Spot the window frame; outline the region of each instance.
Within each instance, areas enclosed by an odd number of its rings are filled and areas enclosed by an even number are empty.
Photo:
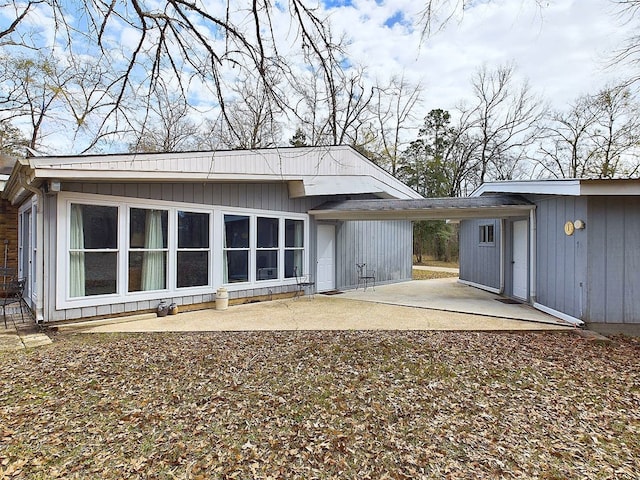
[[[171,221],[171,211],[167,208],[155,206],[153,207],[127,204],[126,209],[126,223],[127,227],[126,236],[126,294],[135,294],[151,292],[164,292],[170,289],[169,266]],[[131,247],[131,233],[130,229],[131,223],[131,209],[146,210],[161,210],[167,212],[167,246],[160,249],[151,249],[135,247]],[[165,289],[129,291],[130,273],[130,256],[132,252],[155,252],[160,251],[165,252]]]
[[[483,223],[479,225],[478,233],[479,232],[478,242],[479,246],[484,246],[488,247],[491,246],[495,246],[495,223]]]
[[[212,284],[213,270],[213,260],[212,256],[214,239],[213,234],[213,223],[214,211],[200,208],[193,208],[190,206],[176,207],[173,213],[175,220],[175,249],[172,253],[175,259],[174,267],[176,273],[170,278],[173,282],[172,287],[178,292],[182,292],[186,290],[190,290],[196,288],[211,288]],[[208,263],[207,276],[207,282],[205,285],[193,286],[187,286],[181,287],[177,285],[178,279],[178,254],[181,252],[207,252]],[[208,247],[179,247],[179,212],[201,214],[206,214],[208,217]]]
[[[240,215],[249,217],[249,249],[248,281],[244,282],[220,283],[230,291],[244,290],[252,288],[268,288],[273,286],[290,285],[296,285],[296,276],[286,277],[285,266],[285,250],[294,250],[294,248],[285,248],[285,220],[301,220],[303,224],[303,247],[297,249],[303,251],[302,257],[303,269],[306,273],[309,263],[309,233],[310,223],[308,215],[293,212],[271,211],[221,207],[220,212],[220,223],[224,223],[224,215]],[[257,280],[257,255],[259,251],[271,251],[276,249],[270,248],[257,248],[257,217],[278,219],[278,274],[277,278]],[[220,242],[223,244],[224,227],[221,227]],[[221,253],[224,248],[220,248]]]
[[[310,216],[305,213],[210,205],[140,198],[64,191],[57,194],[55,229],[56,233],[55,274],[50,281],[56,283],[55,309],[92,308],[82,315],[96,315],[113,313],[112,309],[100,306],[119,304],[118,311],[137,310],[143,308],[144,302],[149,302],[147,308],[153,307],[154,301],[163,298],[193,297],[200,295],[212,295],[219,286],[224,286],[230,291],[238,291],[279,286],[295,285],[296,277],[285,277],[284,265],[285,259],[285,219],[303,220],[303,271],[307,271],[309,263],[309,240]],[[72,203],[103,206],[113,206],[118,208],[118,266],[116,294],[70,297],[69,275],[70,269],[69,251],[70,239],[69,235],[70,207]],[[166,283],[167,289],[161,290],[128,292],[129,278],[130,208],[168,210],[168,225]],[[179,211],[209,214],[209,238],[208,285],[199,287],[177,287],[177,213]],[[223,252],[224,214],[249,216],[250,241],[248,251],[248,282],[224,283],[223,278]],[[256,221],[257,216],[279,218],[278,279],[256,281],[255,269],[256,253]],[[126,306],[137,302],[143,302],[134,308]]]

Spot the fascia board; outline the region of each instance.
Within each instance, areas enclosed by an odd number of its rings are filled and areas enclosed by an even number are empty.
[[[517,206],[510,206],[466,208],[415,209],[411,210],[353,210],[349,211],[331,210],[311,210],[307,212],[318,220],[410,220],[414,221],[423,220],[457,220],[491,218],[505,218],[526,216],[530,210],[535,209],[535,205],[519,205]]]
[[[573,179],[567,180],[529,181],[487,182],[478,187],[470,196],[477,197],[490,193],[536,194],[547,195],[560,195],[577,196],[581,195],[580,180]]]

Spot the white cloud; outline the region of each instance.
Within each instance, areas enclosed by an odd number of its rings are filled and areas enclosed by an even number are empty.
[[[426,39],[422,39],[419,25],[412,29],[398,23],[391,29],[384,25],[385,21],[400,12],[406,18],[417,20],[422,2],[408,1],[388,1],[381,3],[370,0],[356,0],[349,6],[331,9],[331,19],[334,30],[344,32],[352,41],[350,51],[356,61],[367,66],[371,76],[385,78],[404,70],[414,82],[421,81],[426,85],[424,108],[454,108],[457,102],[470,94],[469,81],[474,72],[485,62],[489,67],[515,62],[521,76],[529,79],[532,87],[559,108],[583,93],[594,92],[610,81],[622,76],[624,72],[605,69],[606,57],[619,46],[630,31],[612,13],[611,4],[598,0],[556,0],[540,10],[534,0],[498,0],[479,2],[465,12],[463,17],[449,22],[443,30]]]

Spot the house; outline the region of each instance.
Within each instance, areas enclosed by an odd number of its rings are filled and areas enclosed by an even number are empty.
[[[576,324],[584,323],[602,332],[637,332],[640,325],[640,180],[589,180],[568,179],[562,180],[492,182],[483,184],[470,196],[474,199],[499,195],[517,195],[530,204],[530,209],[519,216],[478,218],[463,220],[460,225],[460,281],[528,303],[543,311]]]
[[[421,196],[350,148],[338,146],[232,151],[32,157],[18,160],[4,186],[3,198],[18,209],[18,274],[26,280],[24,295],[40,322],[119,315],[154,310],[162,299],[189,308],[202,308],[214,301],[217,288],[226,287],[230,299],[249,299],[285,295],[296,290],[296,271],[313,274],[318,292],[356,286],[356,263],[366,263],[377,271],[377,282],[393,282],[411,279],[412,226],[410,220],[398,219],[375,221],[316,219],[309,211],[330,201],[352,199],[417,199]]]

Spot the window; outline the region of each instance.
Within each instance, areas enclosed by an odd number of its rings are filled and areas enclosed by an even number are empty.
[[[256,274],[257,281],[263,280],[276,279],[279,277],[278,272],[278,256],[279,234],[279,218],[257,217],[257,224]]]
[[[185,287],[204,286],[209,285],[209,252],[210,248],[209,229],[209,214],[182,211],[178,211],[178,235],[177,258],[177,288]]]
[[[69,241],[69,297],[79,297],[117,293],[118,255],[118,208],[111,206],[88,205],[73,203],[70,208]]]
[[[167,264],[167,254],[168,210],[131,208],[129,218],[129,237],[128,292],[159,290],[167,288],[166,268]]]
[[[494,236],[494,224],[479,225],[479,240],[480,244],[489,245],[495,245]]]
[[[305,221],[301,219],[247,215],[224,214],[224,233],[223,258],[224,266],[223,281],[227,284],[253,282],[259,283],[269,281],[290,279],[295,277],[295,268],[297,267],[298,274],[302,274],[305,255]]]
[[[249,262],[249,249],[250,217],[238,215],[224,215],[223,258],[224,266],[223,279],[224,283],[249,282],[248,270]]]
[[[290,278],[295,277],[295,273],[294,268],[296,268],[298,276],[307,272],[303,272],[304,238],[304,222],[300,220],[285,219],[285,278]]]

